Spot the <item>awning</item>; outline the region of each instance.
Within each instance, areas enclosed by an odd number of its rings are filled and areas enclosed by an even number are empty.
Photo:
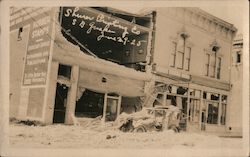
[[[80,67],[80,71],[78,85],[85,88],[96,91],[104,93],[113,93],[111,92],[117,93],[121,95],[129,97],[140,96],[144,95],[144,86],[145,82],[151,80],[151,74],[147,74],[144,72],[137,71],[133,69],[108,61],[84,54],[79,48],[79,47],[74,45],[66,40],[61,34],[59,26],[56,27],[54,50],[53,48],[53,60],[58,62],[62,64],[71,65],[77,65]]]

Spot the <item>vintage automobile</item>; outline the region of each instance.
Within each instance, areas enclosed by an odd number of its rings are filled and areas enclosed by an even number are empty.
[[[170,105],[166,106],[160,106],[149,108],[143,108],[141,111],[130,114],[127,114],[123,113],[119,116],[117,120],[119,121],[119,129],[124,132],[138,132],[157,131],[161,131],[171,129],[175,131],[175,132],[179,132],[180,130],[179,124],[182,116],[181,117],[182,112],[181,111],[178,107]]]

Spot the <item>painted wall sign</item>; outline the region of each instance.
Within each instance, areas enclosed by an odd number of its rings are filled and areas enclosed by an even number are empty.
[[[10,9],[10,30],[12,30],[17,29],[26,25],[30,25],[28,24],[33,23],[34,19],[39,19],[45,15],[43,14],[48,14],[51,9],[52,8],[46,7],[24,7],[20,8],[12,7]]]
[[[93,8],[77,7],[63,7],[62,18],[62,24],[64,28],[74,34],[73,30],[79,32],[83,36],[91,36],[89,35],[95,36],[95,40],[98,41],[107,40],[124,45],[128,45],[140,47],[148,41],[137,37],[148,32],[144,30],[139,26],[128,21],[123,20],[94,9]]]
[[[30,29],[28,42],[27,49],[26,58],[23,77],[23,85],[45,85],[46,81],[48,65],[51,41],[52,21],[52,10],[49,11],[45,13],[47,14],[43,14],[33,20],[30,24]]]

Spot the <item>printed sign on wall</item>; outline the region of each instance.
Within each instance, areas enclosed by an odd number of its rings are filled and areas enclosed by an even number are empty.
[[[51,9],[50,11],[43,13],[38,17],[32,17],[32,19],[34,19],[30,24],[30,29],[28,43],[26,57],[24,72],[23,77],[23,85],[45,85],[46,83],[47,71],[48,67],[48,63],[50,51],[51,42],[52,22],[53,24],[52,18],[53,14]]]

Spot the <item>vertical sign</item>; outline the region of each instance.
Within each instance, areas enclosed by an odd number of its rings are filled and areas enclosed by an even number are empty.
[[[26,57],[24,72],[23,77],[23,84],[24,86],[33,85],[45,85],[46,83],[47,72],[51,41],[52,27],[53,20],[53,16],[52,9],[48,11],[43,13],[36,17],[31,17],[32,21],[30,25],[30,29],[28,43]]]

